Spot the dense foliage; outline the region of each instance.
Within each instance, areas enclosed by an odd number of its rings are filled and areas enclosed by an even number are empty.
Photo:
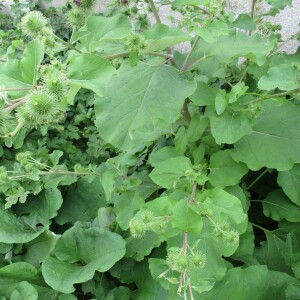
[[[226,1],[186,0],[158,3],[151,1],[117,1],[103,14],[92,13],[95,0],[72,1],[62,10],[44,11],[34,4],[30,12],[24,15],[19,6],[20,22],[14,25],[15,20],[8,21],[1,27],[0,90],[1,95],[0,126],[0,299],[60,299],[151,300],[202,299],[259,300],[300,299],[300,126],[300,52],[291,55],[281,52],[280,26],[263,22],[254,2],[251,14],[235,15],[226,9]],[[159,13],[160,6],[169,4],[182,16],[181,25],[176,28],[162,24]],[[272,5],[269,14],[274,15],[292,2],[267,0]],[[191,44],[190,51],[182,53],[175,46],[184,42]]]

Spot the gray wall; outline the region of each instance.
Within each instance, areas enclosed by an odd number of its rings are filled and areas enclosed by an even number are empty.
[[[300,0],[292,0],[292,7],[287,7],[282,11],[274,17],[269,17],[265,18],[265,21],[270,21],[273,23],[282,25],[282,29],[281,33],[284,41],[288,40],[290,36],[300,31]],[[241,13],[250,12],[252,0],[228,0],[227,5],[228,9],[233,11],[237,13],[237,14]],[[171,26],[169,19],[167,18],[170,14],[174,16],[174,12],[167,6],[165,6],[160,8],[160,13],[163,23],[170,24]],[[282,49],[290,53],[292,53],[296,51],[300,44],[300,42],[291,40],[283,45]],[[96,11],[103,11],[112,0],[97,0]],[[264,1],[260,1],[259,8],[260,11],[266,11],[269,6]],[[53,0],[52,3],[53,6],[58,6],[66,4],[66,0]],[[7,6],[7,11],[9,11],[9,6],[14,0],[4,0],[4,2]],[[179,24],[181,16],[177,12],[175,16]],[[42,0],[40,0],[41,4],[46,7],[48,5]],[[20,0],[20,2],[25,2],[31,0]],[[172,25],[176,26],[176,22]]]

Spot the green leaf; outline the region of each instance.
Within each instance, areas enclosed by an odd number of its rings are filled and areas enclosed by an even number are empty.
[[[201,193],[201,200],[209,203],[212,210],[212,218],[226,221],[229,219],[234,228],[241,233],[245,232],[247,225],[247,216],[244,212],[241,202],[238,198],[228,193],[223,190],[218,188],[206,190]]]
[[[43,43],[42,43],[37,40],[32,40],[34,41],[29,42],[25,48],[24,51],[24,56],[22,60],[20,62],[20,66],[22,77],[23,78],[30,84],[35,85],[38,79],[38,73],[40,65],[44,57],[44,47]]]
[[[215,87],[211,87],[207,84],[203,82],[198,82],[196,91],[190,96],[190,99],[195,105],[200,106],[214,105],[215,103],[215,99],[218,93],[219,89]]]
[[[285,296],[285,292],[287,287],[292,284],[299,285],[298,281],[294,278],[284,273],[272,271],[269,271],[266,266],[261,266],[252,266],[245,268],[236,267],[229,270],[226,275],[221,281],[217,282],[213,289],[211,291],[203,293],[201,296],[203,300],[227,299],[234,300],[270,299],[283,300],[287,299]]]
[[[176,157],[172,157],[156,165],[156,166],[149,176],[155,183],[161,186],[169,189],[173,188],[182,176],[185,176],[185,172],[192,169],[192,166],[190,161],[189,158],[182,156],[178,156]]]
[[[57,237],[51,232],[47,230],[41,234],[36,238],[28,243],[24,244],[23,249],[23,253],[20,255],[13,257],[13,261],[17,262],[18,261],[28,262],[29,263],[35,267],[39,269],[40,265],[46,256],[48,256],[53,249],[54,249],[57,239]]]
[[[221,36],[225,36],[229,34],[229,28],[227,24],[223,21],[219,20],[215,20],[215,21],[211,23],[206,27],[200,28],[202,27],[195,27],[194,29],[195,33],[199,36],[205,41],[209,43],[213,43],[217,41]]]
[[[86,53],[84,53],[77,56],[75,56],[70,59],[68,66],[68,77],[73,87],[76,86],[83,88],[89,89],[93,91],[97,94],[102,96],[105,88],[107,84],[110,79],[116,72],[110,62],[95,55]]]
[[[245,162],[251,170],[258,170],[263,167],[274,168],[280,171],[283,171],[291,169],[294,163],[300,163],[300,132],[295,124],[297,124],[300,117],[300,111],[297,105],[290,103],[280,103],[270,100],[266,100],[263,105],[263,110],[260,116],[255,120],[253,128],[252,134],[244,137],[236,143],[232,155],[235,160]]]
[[[105,42],[108,42],[121,40],[128,36],[131,32],[131,27],[129,18],[120,14],[112,17],[94,16],[89,16],[86,20],[86,24],[78,33],[74,35],[72,40],[73,42],[79,39],[84,46],[90,51],[94,51],[98,46]]]
[[[160,246],[162,242],[162,238],[157,234],[154,232],[146,232],[145,236],[141,238],[128,237],[126,240],[126,254],[125,256],[129,258],[129,257],[137,261],[141,261],[147,256],[156,248]]]
[[[62,225],[70,222],[74,223],[78,221],[85,222],[92,222],[97,215],[98,208],[105,206],[106,203],[103,188],[99,181],[98,177],[94,177],[93,181],[89,182],[88,178],[83,177],[74,185],[69,189],[65,197],[61,208],[55,220],[58,224]]]
[[[3,86],[7,88],[30,88],[31,86],[28,82],[27,80],[22,77],[21,69],[19,60],[9,60],[5,63],[0,62],[0,77],[1,87]]]
[[[18,291],[24,291],[24,287],[26,287],[26,291],[30,292],[33,289],[28,287],[31,285],[38,293],[38,299],[47,300],[55,298],[57,292],[54,291],[47,286],[40,274],[33,266],[27,263],[23,262],[19,262],[8,265],[0,269],[0,284],[1,288],[0,291],[0,295],[8,299],[16,288],[17,290],[15,295],[18,295]],[[22,293],[23,298],[19,299],[26,299]],[[27,284],[22,283],[27,281]]]
[[[300,88],[300,83],[298,79],[300,74],[300,72],[296,69],[289,65],[285,64],[273,67],[269,69],[266,75],[262,76],[258,82],[258,88],[260,89],[269,91],[278,88],[281,90],[288,91]]]
[[[95,271],[104,272],[111,268],[114,264],[124,256],[125,252],[125,242],[122,237],[114,233],[98,228],[91,228],[85,229],[78,226],[75,226],[65,232],[57,243],[54,251],[57,258],[49,256],[44,260],[42,267],[42,272],[46,282],[55,290],[66,293],[71,293],[75,290],[72,284],[85,282],[93,278]],[[73,263],[80,262],[80,265]]]
[[[11,295],[10,300],[25,300],[23,299],[30,300],[37,300],[38,298],[38,294],[36,290],[32,285],[25,281],[22,282],[16,286],[15,290],[13,291]]]
[[[224,151],[220,151],[216,152],[211,156],[210,161],[209,168],[210,172],[208,176],[211,184],[216,187],[223,188],[227,186],[230,186],[238,184],[241,178],[247,173],[248,169],[245,164],[236,162],[232,159],[230,150],[226,150]]]
[[[234,21],[232,24],[234,27],[239,28],[245,30],[254,30],[256,29],[256,25],[255,23],[249,14],[240,14]]]
[[[55,170],[59,172],[55,173],[50,173],[43,176],[42,181],[43,179],[45,189],[57,188],[59,186],[70,185],[78,180],[78,177],[74,174],[67,174],[63,172],[68,172],[68,170],[67,166],[63,165],[57,165],[56,167],[55,165]]]
[[[265,230],[264,232],[267,238],[267,241],[262,242],[260,248],[256,248],[254,254],[259,257],[263,264],[267,265],[269,270],[279,271],[284,272],[291,273],[290,267],[288,265],[286,261],[285,254],[287,247],[286,242],[276,235],[276,232],[273,232]]]
[[[142,51],[146,53],[162,50],[163,50],[171,46],[190,40],[190,36],[189,35],[178,28],[173,28],[166,26],[168,25],[160,24],[155,24],[143,33],[147,41],[147,47],[145,51]]]
[[[189,5],[191,6],[204,5],[210,2],[207,0],[175,0],[172,4],[172,5],[177,6],[182,6]]]
[[[268,40],[263,39],[259,34],[254,34],[250,36],[244,33],[238,32],[238,33],[225,36],[221,36],[213,43],[208,43],[203,40],[200,40],[197,46],[206,56],[212,56],[220,62],[225,63],[233,61],[242,56],[247,58],[259,65],[261,65],[265,62],[267,54],[273,49],[273,43]]]
[[[226,95],[226,91],[224,90],[219,90],[219,91],[215,99],[215,108],[217,115],[221,115],[225,110],[228,104],[228,101]]]
[[[22,219],[26,224],[32,228],[38,231],[42,229],[38,228],[42,225],[47,229],[51,223],[51,219],[55,217],[59,208],[61,207],[63,201],[61,193],[58,189],[51,189],[49,190],[45,190],[35,196],[30,196],[26,203],[22,204],[17,204],[14,208],[14,212],[22,215]]]
[[[292,2],[292,0],[267,0],[268,4],[272,5],[273,7],[281,10],[285,8],[287,5],[291,6]]]
[[[278,172],[278,176],[277,181],[278,183],[282,188],[285,194],[289,197],[291,201],[300,206],[300,164],[295,164],[292,169],[285,171]]]
[[[60,192],[57,190],[46,190],[36,196],[31,196],[29,200],[24,204],[18,204],[14,206],[14,214],[10,209],[5,209],[3,204],[0,204],[0,242],[9,243],[25,243],[34,239],[42,233],[51,223],[50,219],[55,217],[57,215],[57,211],[62,203],[62,198]],[[22,217],[18,217],[19,214],[23,215]]]
[[[281,190],[275,190],[268,194],[267,198],[263,200],[262,205],[263,203],[263,211],[266,216],[271,218],[276,221],[280,221],[284,219],[291,222],[300,222],[300,207],[295,205],[285,196]]]
[[[173,211],[172,222],[173,227],[177,228],[183,231],[184,232],[191,232],[196,234],[200,234],[202,230],[203,224],[202,220],[201,215],[197,214],[194,210],[189,207],[187,199],[182,199],[184,200],[179,201],[174,207]]]
[[[136,67],[131,69],[128,65],[120,68],[118,75],[113,77],[108,84],[104,98],[96,98],[95,108],[96,114],[96,125],[103,139],[114,146],[124,150],[131,150],[136,147],[141,147],[147,143],[154,140],[170,130],[170,125],[180,117],[180,111],[186,97],[192,94],[196,87],[194,82],[190,82],[180,76],[174,68],[166,65],[162,65],[155,67],[141,63]]]
[[[128,230],[130,220],[133,218],[134,214],[138,209],[142,208],[144,204],[146,199],[156,190],[157,190],[157,186],[150,184],[142,184],[138,187],[134,188],[134,190],[130,190],[122,193],[113,197],[114,205],[114,211],[116,215],[116,220],[121,228],[124,230]],[[146,182],[150,180],[148,176],[142,176],[145,174],[139,173],[141,177]]]
[[[221,144],[224,143],[228,144],[232,144],[236,142],[243,137],[252,133],[252,123],[247,114],[242,112],[237,113],[228,111],[225,111],[222,115],[218,116],[215,112],[210,115],[211,132],[216,141],[217,144]]]

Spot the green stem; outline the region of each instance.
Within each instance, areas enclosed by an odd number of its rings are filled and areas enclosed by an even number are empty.
[[[257,224],[251,222],[249,223],[253,225],[252,226],[256,227],[264,231],[265,232],[272,232],[263,227]]]
[[[149,0],[149,2],[151,9],[152,13],[153,13],[157,23],[161,23],[160,17],[157,10],[155,5],[153,1],[154,0]]]
[[[20,122],[15,129],[15,130],[10,133],[9,133],[6,135],[1,137],[7,138],[10,138],[14,136],[18,133],[21,128],[23,128],[24,124],[23,122]]]
[[[23,97],[19,99],[20,101],[13,104],[9,106],[4,108],[5,111],[11,111],[17,107],[23,104],[24,102],[25,104],[26,98],[27,97]]]
[[[252,0],[251,11],[251,18],[254,19],[255,7],[257,0]],[[249,36],[253,35],[252,34],[252,30],[249,30]]]
[[[197,60],[191,64],[187,66],[186,67],[184,71],[188,71],[192,69],[194,69],[192,68],[206,59],[210,57],[211,56],[205,56]]]
[[[265,169],[261,174],[252,181],[246,189],[249,190],[265,175],[268,171],[268,169]]]
[[[81,51],[72,45],[72,44],[65,41],[56,35],[52,32],[47,30],[42,31],[46,34],[50,35],[63,44],[69,48],[76,51],[76,52],[81,53],[83,52]]]
[[[21,91],[26,90],[30,90],[34,87],[30,87],[26,88],[0,88],[0,92],[9,91]]]
[[[267,99],[275,97],[280,97],[296,93],[300,92],[300,89],[296,89],[294,90],[285,92],[277,93],[269,95],[263,96],[258,97],[251,101],[247,102],[241,105],[243,106],[247,106],[254,103],[258,102],[263,99],[265,98]]]
[[[181,70],[181,72],[186,70],[187,65],[190,58],[193,52],[194,51],[197,44],[200,39],[200,38],[201,37],[197,36],[193,44],[191,49],[186,57],[182,67]]]

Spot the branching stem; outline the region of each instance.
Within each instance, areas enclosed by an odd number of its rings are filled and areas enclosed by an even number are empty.
[[[196,46],[197,46],[197,44],[200,39],[200,38],[201,37],[197,36],[193,44],[191,49],[187,55],[183,64],[182,69],[181,67],[181,72],[186,70],[187,65],[191,56],[194,51]]]
[[[152,13],[153,13],[157,23],[161,23],[161,20],[156,7],[153,0],[149,0],[149,2],[151,9]]]

